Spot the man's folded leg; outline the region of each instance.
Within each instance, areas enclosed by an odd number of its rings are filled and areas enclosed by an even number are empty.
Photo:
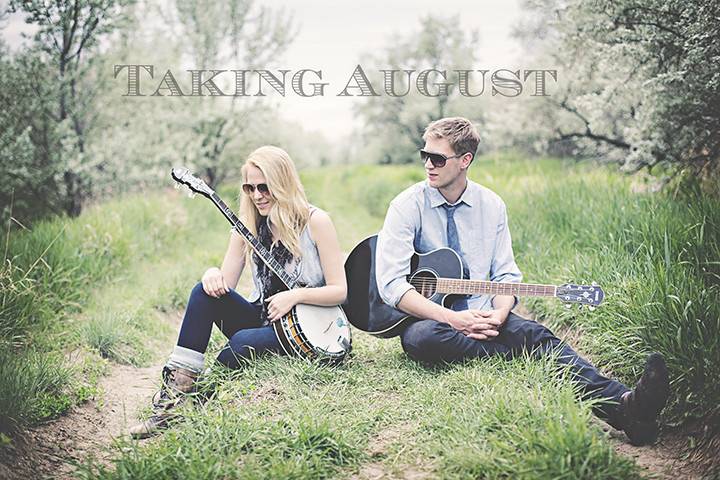
[[[560,340],[546,326],[511,313],[501,328],[498,336],[487,340],[476,340],[468,337],[447,324],[431,320],[420,320],[409,325],[401,335],[402,348],[411,358],[426,363],[454,362],[472,358],[480,358],[492,355],[503,355],[506,359],[526,351],[538,356],[555,354],[560,365],[568,365],[575,381],[581,385],[584,398],[597,398],[606,400],[594,406],[594,413],[615,428],[624,430],[633,444],[640,445],[653,443],[657,437],[658,429],[657,419],[669,396],[669,382],[664,360],[660,354],[651,354],[645,367],[645,372],[634,390],[615,380],[602,375],[596,367],[576,353],[571,347]]]
[[[509,358],[510,349],[506,346],[493,340],[481,341],[470,338],[447,324],[431,320],[419,320],[409,325],[401,334],[401,343],[404,350],[412,359],[426,363],[454,362],[472,358],[484,357],[492,355],[503,355]]]

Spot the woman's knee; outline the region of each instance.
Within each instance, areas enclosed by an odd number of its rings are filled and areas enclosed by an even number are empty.
[[[203,282],[198,282],[193,288],[191,291],[190,297],[191,299],[196,298],[201,298],[210,297],[204,290],[202,283]]]
[[[233,348],[229,343],[219,353],[216,359],[220,364],[232,369],[237,369],[245,362],[255,358],[255,352],[253,348],[249,346],[245,346]]]
[[[188,303],[191,304],[212,306],[216,306],[225,303],[224,299],[227,297],[225,296],[218,298],[214,297],[206,293],[203,287],[202,282],[198,282],[191,291]]]

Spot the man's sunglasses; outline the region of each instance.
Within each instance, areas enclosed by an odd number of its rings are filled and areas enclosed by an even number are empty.
[[[435,168],[440,168],[444,167],[449,159],[461,157],[469,152],[464,153],[448,157],[440,153],[436,153],[428,152],[422,149],[420,151],[420,157],[424,164],[429,159]]]
[[[242,189],[245,194],[250,195],[254,194],[256,188],[261,194],[265,195],[269,195],[269,189],[267,184],[263,183],[255,185],[248,183],[242,184]]]

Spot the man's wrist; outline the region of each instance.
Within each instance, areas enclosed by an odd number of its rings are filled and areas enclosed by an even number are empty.
[[[439,320],[444,323],[448,324],[452,326],[452,320],[453,322],[455,312],[452,310],[441,306],[440,308],[442,309]]]
[[[509,314],[509,313],[514,307],[516,303],[516,297],[507,295],[497,295],[492,298],[491,303],[493,309],[500,311],[504,311]]]

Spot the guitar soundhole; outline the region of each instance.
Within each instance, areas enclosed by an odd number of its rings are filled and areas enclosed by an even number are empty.
[[[431,271],[421,271],[413,275],[410,282],[417,291],[425,297],[428,298],[432,297],[436,293],[437,287],[437,278]]]

